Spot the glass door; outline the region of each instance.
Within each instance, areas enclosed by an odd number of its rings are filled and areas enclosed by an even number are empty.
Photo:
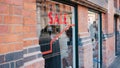
[[[49,0],[44,0],[40,2],[37,3],[40,5],[36,6],[40,8],[38,9],[37,10],[39,14],[38,15],[38,32],[39,40],[39,44],[41,48],[42,53],[45,60],[45,68],[73,68],[73,46],[75,46],[75,29],[74,12],[74,7],[72,6],[57,2]]]
[[[101,67],[100,62],[101,64],[101,55],[100,57],[101,53],[100,55],[101,51],[101,29],[99,28],[101,28],[100,24],[101,26],[100,19],[100,14],[96,12],[92,11],[88,11],[88,19],[89,17],[88,25],[88,29],[90,36],[93,47],[93,68],[100,68]]]

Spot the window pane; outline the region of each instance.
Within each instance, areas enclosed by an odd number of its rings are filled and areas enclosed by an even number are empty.
[[[37,27],[38,25],[38,29],[39,45],[41,46],[41,50],[43,54],[43,56],[45,59],[45,68],[68,68],[66,67],[72,68],[73,64],[73,52],[72,54],[73,50],[73,26],[74,28],[73,21],[73,13],[75,12],[71,11],[75,9],[71,6],[64,4],[52,1],[43,1],[40,3],[38,3],[37,10],[38,22]]]

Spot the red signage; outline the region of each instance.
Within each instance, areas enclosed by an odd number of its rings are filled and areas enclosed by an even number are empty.
[[[60,14],[62,13],[56,14],[55,15],[53,18],[53,13],[51,12],[49,12],[48,15],[50,21],[49,22],[50,25],[54,25],[67,24],[66,19],[67,21],[66,14],[62,14],[64,15]]]

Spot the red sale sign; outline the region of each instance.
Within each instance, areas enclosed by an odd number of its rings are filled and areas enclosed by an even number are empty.
[[[58,13],[57,15],[56,13],[54,17],[52,12],[49,12],[48,15],[50,21],[49,22],[50,25],[54,25],[67,24],[66,19],[67,21],[66,14],[61,15],[63,14],[60,13],[58,17]]]

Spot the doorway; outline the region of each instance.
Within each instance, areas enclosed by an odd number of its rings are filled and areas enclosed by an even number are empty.
[[[101,27],[102,29],[101,22],[101,14],[98,12],[93,10],[89,10],[88,13],[88,31],[90,35],[92,46],[93,44],[93,68],[101,68],[102,66],[102,58],[101,60],[102,56],[102,32]]]

